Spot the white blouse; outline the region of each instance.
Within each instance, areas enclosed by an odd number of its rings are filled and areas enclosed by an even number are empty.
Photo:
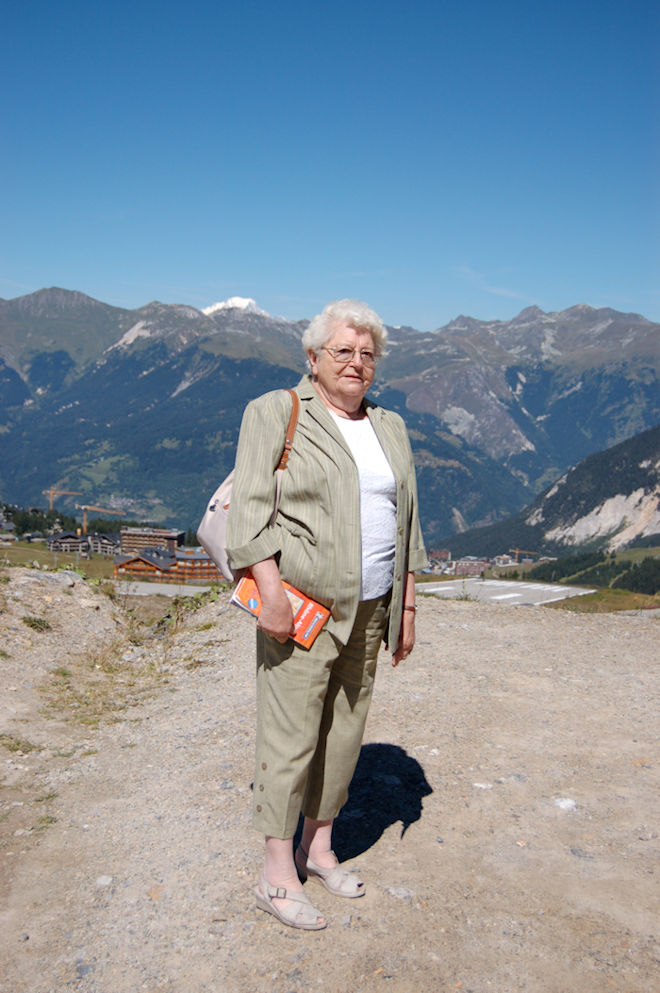
[[[330,411],[348,446],[358,469],[360,488],[360,507],[362,542],[362,574],[360,600],[371,600],[384,594],[392,587],[396,530],[396,482],[389,463],[368,418],[354,420],[341,417]]]

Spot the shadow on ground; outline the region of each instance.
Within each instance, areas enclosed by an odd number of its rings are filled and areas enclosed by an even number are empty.
[[[361,747],[358,763],[349,790],[348,800],[335,822],[333,833],[333,848],[340,862],[357,857],[376,843],[387,828],[400,821],[402,825],[401,837],[410,825],[421,818],[424,798],[433,792],[418,761],[410,756],[399,746],[383,743],[371,743]],[[300,836],[301,824],[295,839],[296,846]]]

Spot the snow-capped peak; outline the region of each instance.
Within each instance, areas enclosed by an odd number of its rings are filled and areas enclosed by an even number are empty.
[[[223,310],[232,309],[239,309],[251,313],[268,316],[267,312],[258,307],[254,299],[235,296],[224,301],[215,303],[207,307],[202,309],[202,313],[208,316]]]

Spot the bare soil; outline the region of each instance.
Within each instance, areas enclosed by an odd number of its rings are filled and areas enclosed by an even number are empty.
[[[252,619],[227,605],[227,595],[188,612],[154,597],[145,624],[129,602],[113,601],[73,575],[11,568],[0,588],[0,989],[5,993],[262,993],[352,993],[356,990],[437,993],[656,993],[660,989],[658,723],[659,622],[656,612],[586,616],[557,610],[421,598],[416,652],[395,671],[383,651],[365,742],[347,806],[336,824],[335,850],[367,883],[367,896],[357,901],[337,899],[310,880],[308,892],[331,925],[323,932],[296,932],[255,909],[253,894],[262,843],[250,826],[254,708]]]

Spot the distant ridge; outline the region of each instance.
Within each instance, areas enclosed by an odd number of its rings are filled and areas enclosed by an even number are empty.
[[[152,302],[134,310],[113,307],[74,291],[53,287],[0,303],[0,496],[14,503],[38,505],[44,488],[59,483],[63,489],[80,490],[88,501],[104,507],[113,498],[128,502],[133,516],[182,527],[196,524],[208,491],[231,468],[239,422],[246,401],[263,391],[293,384],[306,369],[300,338],[308,322],[271,317],[249,297],[231,298],[201,310],[187,305]],[[371,398],[400,412],[409,426],[417,466],[423,527],[429,541],[501,520],[521,510],[567,470],[595,452],[606,450],[660,422],[660,326],[638,315],[580,304],[554,314],[527,307],[511,321],[485,322],[462,316],[436,331],[423,333],[406,326],[389,329],[388,354],[379,366]]]

